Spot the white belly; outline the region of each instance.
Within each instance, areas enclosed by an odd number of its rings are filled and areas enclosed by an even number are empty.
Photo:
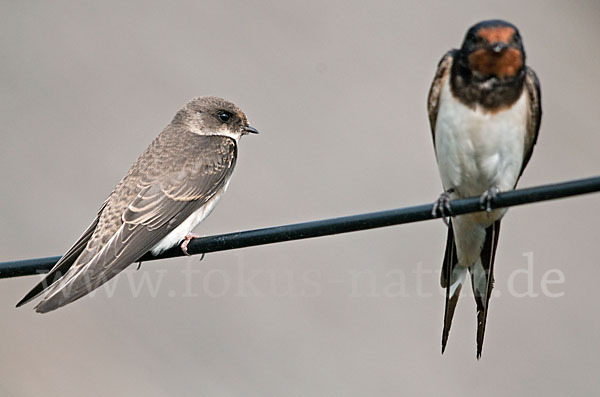
[[[481,108],[471,109],[453,97],[450,90],[448,78],[442,90],[435,131],[436,154],[444,189],[456,188],[456,197],[466,197],[480,195],[489,188],[496,186],[502,191],[514,189],[522,164],[524,152],[524,144],[526,133],[527,103],[527,93],[524,89],[519,99],[509,109],[496,112],[486,112]]]
[[[229,179],[222,189],[218,192],[201,207],[192,214],[151,249],[152,255],[157,255],[166,250],[178,244],[203,220],[210,214],[220,199],[222,195],[226,190],[229,184]]]
[[[493,186],[503,191],[514,189],[523,162],[527,112],[527,93],[525,89],[519,99],[509,109],[491,113],[479,108],[472,109],[464,105],[451,94],[448,79],[442,90],[435,131],[435,144],[439,170],[445,190],[454,188],[455,192],[451,194],[451,198],[462,198],[480,195]],[[452,219],[459,263],[463,266],[469,267],[478,261],[486,236],[485,229],[502,217],[506,210],[494,210],[490,214],[483,212],[457,216]]]

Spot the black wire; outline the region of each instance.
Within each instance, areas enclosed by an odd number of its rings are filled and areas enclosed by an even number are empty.
[[[432,215],[432,203],[410,207],[322,220],[266,228],[205,237],[191,240],[188,246],[188,253],[192,255],[275,243],[287,241],[304,239],[423,221],[441,217]],[[595,177],[499,193],[492,203],[492,208],[501,208],[573,196],[596,192],[600,191],[600,177]],[[60,257],[57,256],[0,263],[0,278],[5,278],[45,273],[50,270]],[[469,198],[451,201],[452,215],[458,215],[481,211],[480,197]],[[135,262],[183,256],[181,249],[176,246],[155,257],[148,253]]]

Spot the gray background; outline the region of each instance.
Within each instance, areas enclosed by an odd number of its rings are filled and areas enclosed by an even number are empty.
[[[459,46],[467,27],[484,18],[504,18],[518,25],[524,38],[528,60],[542,79],[544,114],[539,144],[519,186],[530,186],[599,174],[598,135],[600,7],[597,2],[532,1],[464,2],[208,2],[91,1],[15,2],[0,2],[0,179],[3,185],[0,206],[0,261],[62,254],[88,225],[99,206],[138,155],[189,98],[201,95],[221,95],[241,106],[262,135],[243,138],[238,166],[226,196],[197,233],[212,234],[432,202],[441,191],[426,114],[426,95],[438,60],[447,49]],[[0,280],[0,396],[129,395],[160,396],[254,396],[429,395],[442,392],[447,395],[589,395],[600,387],[597,296],[599,199],[597,195],[511,209],[505,217],[496,265],[497,295],[492,301],[482,361],[475,361],[475,303],[466,293],[459,304],[446,355],[440,356],[443,299],[438,279],[445,241],[445,227],[439,221],[207,255],[202,263],[197,257],[146,263],[138,273],[133,266],[98,293],[46,316],[33,313],[32,305],[16,310],[13,305],[32,287],[38,277]],[[547,287],[559,298],[546,297],[541,288],[543,275],[554,268],[566,281]],[[532,297],[514,296],[529,287],[526,275],[527,253],[533,253]],[[146,280],[159,288],[135,288]]]

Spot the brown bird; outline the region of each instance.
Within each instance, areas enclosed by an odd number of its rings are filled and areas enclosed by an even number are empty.
[[[493,268],[501,219],[505,213],[505,209],[491,211],[491,203],[498,192],[514,189],[531,156],[537,138],[541,120],[541,99],[539,82],[534,71],[525,64],[525,54],[520,34],[515,25],[499,20],[490,20],[478,23],[469,29],[461,47],[446,53],[440,62],[429,93],[428,102],[429,118],[438,165],[444,189],[433,210],[434,214],[440,212],[442,216],[451,215],[450,200],[480,195],[483,212],[453,217],[449,223],[446,248],[441,275],[441,286],[446,289],[444,325],[442,339],[442,354],[445,349],[456,304],[468,269],[477,307],[477,358],[481,357],[489,303],[493,285]]]
[[[245,115],[237,106],[223,99],[215,97],[200,97],[192,100],[177,112],[173,120],[140,156],[100,208],[94,221],[41,282],[34,287],[16,306],[21,306],[44,292],[46,297],[36,306],[36,311],[42,313],[54,310],[78,299],[102,285],[149,251],[155,255],[180,243],[183,252],[187,254],[187,245],[190,239],[198,236],[190,234],[191,230],[209,214],[227,188],[236,162],[238,142],[242,135],[259,132],[249,125]]]

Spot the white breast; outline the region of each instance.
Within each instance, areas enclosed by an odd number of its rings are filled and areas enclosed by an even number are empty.
[[[221,190],[217,193],[201,207],[192,214],[183,222],[172,231],[157,244],[153,247],[151,251],[153,255],[157,255],[165,250],[178,244],[203,220],[210,214],[229,185],[230,179],[229,179]]]
[[[473,109],[466,106],[453,96],[450,90],[449,79],[447,79],[442,89],[435,130],[435,143],[439,169],[445,189],[455,188],[459,197],[478,196],[491,187],[496,186],[502,191],[514,189],[522,165],[526,132],[527,104],[527,93],[524,89],[518,101],[507,109],[492,113],[484,110],[480,107]]]

